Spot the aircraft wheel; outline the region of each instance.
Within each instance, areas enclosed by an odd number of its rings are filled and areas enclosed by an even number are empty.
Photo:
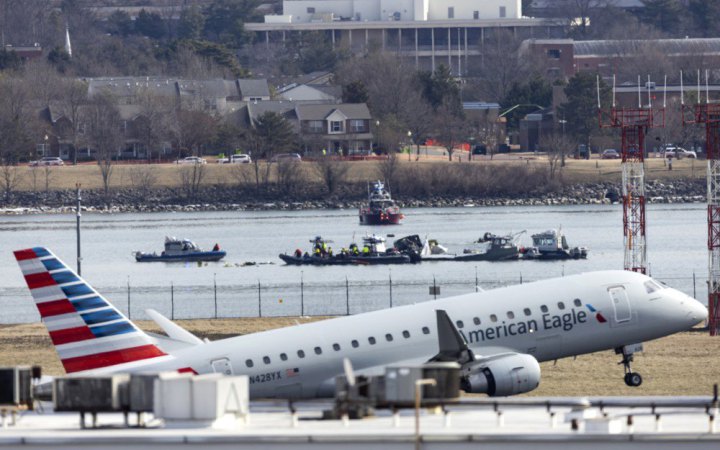
[[[642,378],[640,374],[631,372],[625,375],[625,384],[631,387],[637,387],[641,385],[642,383]]]

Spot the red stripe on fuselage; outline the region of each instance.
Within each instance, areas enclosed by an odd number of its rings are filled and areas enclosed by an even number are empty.
[[[166,355],[154,345],[143,346],[101,353],[78,357],[70,358],[62,360],[66,372],[69,373],[100,368],[141,360],[164,356]]]
[[[47,272],[41,272],[32,274],[25,275],[25,279],[30,289],[40,288],[55,285],[57,284],[50,274]]]
[[[195,375],[199,374],[195,370],[190,367],[185,367],[187,368],[181,368],[176,371],[179,373],[191,373]]]
[[[16,260],[21,261],[30,259],[37,258],[37,256],[33,249],[26,249],[24,250],[20,250],[14,251],[14,254],[16,258]]]
[[[37,303],[37,308],[42,318],[71,313],[75,313],[76,311],[72,304],[69,300],[65,299],[64,299],[41,303]]]
[[[86,340],[95,339],[95,336],[87,326],[81,326],[83,327],[78,327],[61,330],[53,331],[49,333],[52,341],[54,345],[60,345],[75,342]]]

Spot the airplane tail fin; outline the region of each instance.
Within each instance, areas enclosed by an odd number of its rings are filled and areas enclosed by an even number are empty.
[[[50,251],[42,246],[13,252],[16,258],[44,323],[66,372],[71,373],[103,368],[165,356],[164,352],[154,345],[152,339],[129,320],[108,301]]]

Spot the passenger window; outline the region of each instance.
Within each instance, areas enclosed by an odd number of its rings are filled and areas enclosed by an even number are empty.
[[[493,322],[497,322],[497,316],[495,314],[491,314],[493,315],[490,315],[490,320]]]
[[[270,364],[271,361],[269,357],[268,356],[264,356],[263,358],[263,362],[266,364]]]
[[[480,325],[481,323],[481,322],[480,318],[476,317],[474,317],[473,321],[475,325]]]
[[[353,340],[352,339],[351,344],[353,348],[358,348],[359,346],[359,342],[357,340]]]
[[[574,300],[574,304],[577,308],[578,307],[582,306],[582,303],[580,299],[576,299]]]
[[[423,334],[430,334],[430,331],[428,327],[423,327],[422,330]]]
[[[392,334],[389,333],[385,335],[386,339],[388,342],[392,342],[393,341],[393,337]]]
[[[280,359],[283,361],[287,361],[288,357],[287,358],[287,354],[283,353],[280,354]]]
[[[410,338],[410,334],[409,331],[405,330],[402,333],[403,337],[407,339],[408,338]]]
[[[463,328],[464,326],[464,325],[463,321],[459,320],[455,322],[457,323],[456,324],[457,328]]]
[[[299,350],[298,349],[297,354],[299,358],[304,358],[305,356],[305,352],[303,350]]]
[[[336,351],[339,351],[341,348],[339,344],[338,343],[334,343],[333,345],[333,349]]]
[[[251,359],[247,359],[245,362],[247,367],[250,368],[252,368],[254,365],[253,361]]]
[[[548,307],[545,305],[541,305],[541,310],[543,313],[547,313],[548,311]]]
[[[524,310],[524,314],[527,316],[530,316],[531,314],[531,310],[529,308],[525,308]]]
[[[558,309],[563,310],[565,309],[565,306],[563,302],[558,302],[557,307],[558,305]]]
[[[368,340],[369,344],[371,345],[375,345],[376,341],[377,340],[373,337],[369,337]]]
[[[315,354],[320,355],[322,354],[322,350],[321,347],[315,347],[314,350]]]
[[[508,319],[514,319],[515,315],[514,316],[514,312],[510,311],[508,311],[507,314]]]

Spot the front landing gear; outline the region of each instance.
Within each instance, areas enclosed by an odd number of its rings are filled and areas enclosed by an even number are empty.
[[[631,365],[634,353],[642,350],[642,344],[635,344],[616,348],[615,350],[616,354],[622,354],[622,359],[620,363],[617,363],[623,365],[625,374],[624,379],[626,385],[632,387],[639,387],[642,383],[642,376],[638,373],[632,372]]]

